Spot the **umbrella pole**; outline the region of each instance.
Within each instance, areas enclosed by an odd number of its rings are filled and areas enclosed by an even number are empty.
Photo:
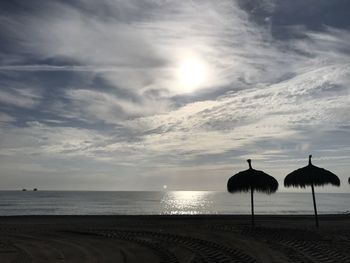
[[[313,183],[311,184],[312,192],[313,200],[314,210],[316,223],[316,227],[320,227],[319,226],[317,211],[316,202],[315,198],[314,187]]]
[[[255,226],[254,213],[254,199],[253,194],[254,196],[254,190],[252,186],[251,187],[251,207],[252,219],[251,217],[252,222],[252,226]]]

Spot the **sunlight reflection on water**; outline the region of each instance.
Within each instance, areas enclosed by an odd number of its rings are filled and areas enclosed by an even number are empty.
[[[250,214],[250,193],[232,194],[226,192],[180,191],[145,192],[133,191],[110,192],[68,191],[40,191],[36,192],[30,191],[0,191],[0,215],[8,216],[11,215],[117,215],[164,214],[181,215],[186,214],[190,215],[201,214]],[[256,214],[313,214],[312,198],[310,193],[287,193],[280,192],[270,195],[256,193],[254,202]],[[350,213],[350,193],[316,193],[319,214]]]
[[[213,213],[212,208],[213,201],[211,200],[210,195],[212,195],[212,192],[198,191],[175,191],[173,192],[167,192],[164,196],[161,201],[161,211],[163,211],[163,214],[173,214],[171,215],[178,214],[178,215],[185,214],[202,214]]]

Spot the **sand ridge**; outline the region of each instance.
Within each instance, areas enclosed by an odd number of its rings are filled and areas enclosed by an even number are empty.
[[[249,216],[214,216],[44,216],[0,217],[0,263],[12,262],[16,263],[25,262],[92,262],[142,262],[185,263],[213,262],[217,263],[226,262],[245,262],[249,263],[262,262],[350,262],[350,215],[332,215],[320,217],[321,227],[316,230],[312,216],[257,216],[257,227],[251,228]]]

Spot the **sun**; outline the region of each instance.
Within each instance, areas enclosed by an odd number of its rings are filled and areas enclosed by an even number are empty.
[[[181,87],[185,90],[189,92],[190,92],[200,87],[204,82],[206,73],[206,69],[204,63],[200,60],[196,58],[187,58],[180,63],[178,70],[178,77]]]

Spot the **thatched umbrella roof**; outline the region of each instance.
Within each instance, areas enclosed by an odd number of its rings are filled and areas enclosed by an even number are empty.
[[[263,192],[269,194],[276,192],[278,188],[278,183],[276,179],[262,171],[256,170],[252,168],[250,158],[247,161],[249,165],[249,169],[238,173],[233,176],[228,180],[227,187],[228,192],[232,193],[239,192],[246,192],[250,191],[251,195],[251,205],[252,223],[253,227],[255,223],[254,216],[254,191]]]
[[[294,171],[287,175],[284,181],[284,185],[287,187],[293,186],[294,187],[300,187],[304,188],[313,184],[315,186],[321,186],[329,184],[336,186],[340,186],[340,181],[338,177],[333,173],[323,168],[318,167],[313,165],[311,162],[312,154],[309,157],[309,164],[306,166],[298,169]]]
[[[284,185],[287,187],[291,186],[296,187],[301,187],[305,188],[307,186],[311,186],[312,194],[314,209],[316,225],[317,228],[319,226],[316,201],[314,186],[323,186],[329,184],[336,186],[340,186],[340,181],[338,177],[334,174],[326,169],[314,166],[311,162],[312,155],[309,155],[309,164],[306,166],[296,170],[287,175],[284,181]]]
[[[246,161],[249,163],[249,169],[240,172],[236,174],[229,179],[227,184],[227,188],[230,193],[241,192],[247,192],[253,189],[259,192],[263,192],[269,194],[276,192],[278,188],[278,183],[276,179],[262,171],[253,169],[251,166],[251,161],[250,159]]]

